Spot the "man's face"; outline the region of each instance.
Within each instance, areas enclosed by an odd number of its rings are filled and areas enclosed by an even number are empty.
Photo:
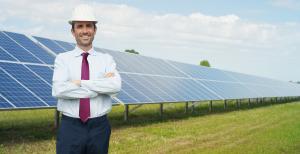
[[[94,37],[96,33],[96,28],[94,27],[94,23],[89,21],[77,21],[75,22],[74,23],[74,30],[73,28],[72,33],[75,38],[78,45],[78,46],[87,47],[91,46],[94,39]]]

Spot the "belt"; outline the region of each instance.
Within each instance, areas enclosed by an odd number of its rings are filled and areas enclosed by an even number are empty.
[[[91,118],[88,119],[87,122],[90,121],[100,121],[98,120],[102,121],[107,119],[107,115],[103,115],[103,116]],[[81,119],[79,118],[75,118],[67,116],[63,114],[62,115],[62,120],[73,121],[81,121]]]

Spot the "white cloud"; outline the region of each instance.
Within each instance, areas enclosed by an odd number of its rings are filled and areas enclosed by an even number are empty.
[[[214,42],[232,44],[258,44],[273,41],[273,39],[276,35],[276,25],[249,23],[243,21],[237,16],[233,14],[222,16],[213,16],[205,15],[199,12],[194,13],[185,16],[180,14],[148,14],[136,8],[125,5],[105,4],[93,3],[100,21],[100,27],[106,37],[117,37],[135,39],[133,38],[156,39],[164,39],[165,42],[171,41],[195,41]],[[68,0],[63,2],[59,1],[31,1],[27,0],[15,1],[9,1],[7,0],[1,3],[3,4],[1,10],[3,15],[0,19],[4,20],[16,18],[21,18],[32,25],[42,26],[46,28],[57,27],[62,27],[66,25],[67,21],[70,16],[72,7],[81,2]],[[73,5],[65,5],[69,3]]]

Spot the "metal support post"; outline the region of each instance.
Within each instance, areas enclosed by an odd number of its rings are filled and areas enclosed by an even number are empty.
[[[160,106],[160,116],[162,119],[163,115],[163,103],[161,103]]]
[[[239,99],[236,99],[236,107],[239,108]]]
[[[60,112],[56,109],[55,108],[54,119],[55,117],[54,122],[54,128],[58,128],[59,127],[60,119]]]
[[[248,101],[248,107],[252,106],[251,105],[251,98],[249,98]]]
[[[209,103],[209,112],[212,112],[212,100],[210,100]]]
[[[194,102],[192,102],[192,106],[191,110],[193,111],[190,112],[194,113],[194,109],[195,107]]]
[[[129,105],[127,103],[125,106],[124,117],[124,121],[127,121],[128,119],[129,109]]]
[[[263,104],[262,101],[264,99],[260,98],[259,100],[259,104]]]
[[[186,102],[185,105],[185,112],[187,115],[188,111],[188,102]]]
[[[226,111],[227,105],[227,100],[224,100],[224,108]]]
[[[279,103],[282,103],[282,97],[279,98]]]

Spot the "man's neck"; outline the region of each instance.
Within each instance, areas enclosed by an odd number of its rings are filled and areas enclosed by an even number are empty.
[[[90,50],[92,47],[92,45],[88,46],[81,46],[77,44],[77,46],[81,49],[86,52]]]

